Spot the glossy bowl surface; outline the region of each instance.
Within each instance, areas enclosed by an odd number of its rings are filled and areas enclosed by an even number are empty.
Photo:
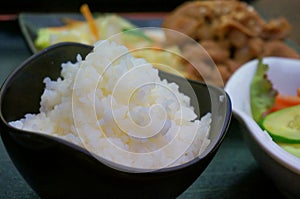
[[[197,158],[179,166],[148,172],[133,173],[114,169],[99,161],[86,150],[68,142],[54,137],[32,132],[26,132],[12,127],[7,123],[23,117],[25,113],[38,113],[40,98],[44,88],[43,80],[46,76],[55,79],[59,77],[62,63],[69,61],[75,62],[77,53],[84,57],[91,51],[93,47],[75,43],[60,43],[43,50],[29,58],[9,76],[2,86],[0,100],[1,111],[0,116],[0,131],[3,142],[10,157],[18,170],[31,187],[43,198],[70,198],[103,197],[162,198],[173,198],[179,195],[184,191],[194,182],[210,163],[223,140],[229,125],[231,117],[231,102],[229,97],[223,89],[193,81],[189,81],[196,95],[191,100],[192,104],[198,103],[198,115],[202,116],[208,112],[212,112],[212,120],[210,137],[211,142],[207,149]],[[177,76],[161,72],[160,76],[180,85],[187,80]],[[181,91],[185,93],[185,87],[180,87]]]
[[[232,101],[232,106],[233,114],[241,123],[246,129],[243,133],[244,139],[251,151],[253,155],[264,171],[274,182],[279,189],[289,198],[300,198],[300,159],[292,155],[284,150],[272,140],[268,133],[262,130],[252,118],[250,103],[250,85],[257,66],[257,59],[244,64],[240,69],[237,70],[226,84],[225,89]],[[296,89],[300,87],[300,60],[288,59],[289,58],[268,57],[263,59],[263,62],[269,65],[268,77],[278,91],[283,94],[296,95]]]

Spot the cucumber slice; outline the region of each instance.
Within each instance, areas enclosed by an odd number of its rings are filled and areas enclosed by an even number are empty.
[[[277,144],[283,148],[283,149],[299,158],[300,158],[300,144],[295,144],[283,143],[279,143]]]
[[[268,132],[275,142],[296,143],[300,143],[300,105],[297,105],[274,112],[266,116],[263,120],[261,124],[262,128],[266,130]]]

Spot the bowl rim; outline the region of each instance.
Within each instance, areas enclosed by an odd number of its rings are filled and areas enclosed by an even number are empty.
[[[270,135],[265,131],[263,131],[250,115],[239,107],[236,107],[234,101],[238,100],[238,96],[234,96],[235,89],[247,89],[249,92],[249,85],[243,85],[246,87],[242,88],[240,87],[243,86],[239,84],[239,87],[234,86],[240,78],[242,78],[240,73],[244,73],[248,74],[252,77],[251,72],[253,72],[253,65],[257,65],[258,59],[254,59],[242,65],[231,77],[225,86],[225,89],[231,98],[233,102],[232,106],[233,116],[236,117],[239,122],[244,123],[247,129],[247,133],[250,133],[253,138],[258,145],[273,159],[278,163],[287,168],[295,173],[300,174],[300,159],[286,151],[276,143],[272,139]],[[274,57],[264,57],[263,60],[264,63],[276,62],[277,63],[283,63],[286,65],[287,62],[296,64],[300,66],[300,60],[290,58]]]

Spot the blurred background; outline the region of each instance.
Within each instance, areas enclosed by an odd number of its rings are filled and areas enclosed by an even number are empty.
[[[80,7],[83,3],[87,3],[90,7],[92,11],[99,12],[166,12],[171,11],[184,2],[183,0],[149,0],[145,1],[135,0],[52,0],[48,1],[34,0],[7,0],[1,2],[0,13],[2,19],[7,19],[2,15],[14,15],[23,12],[78,12]],[[300,45],[300,25],[299,27],[300,14],[298,10],[300,6],[300,0],[284,0],[286,1],[278,0],[242,0],[253,5],[262,16],[266,19],[282,16],[286,17],[293,27],[293,30],[290,36],[290,38]]]
[[[115,12],[134,12],[138,11],[142,12],[149,11],[170,11],[178,5],[184,1],[180,0],[149,0],[145,1],[135,0],[52,0],[48,1],[34,0],[12,0],[10,1],[5,1],[0,4],[2,4],[0,10],[1,13],[13,13],[21,11],[45,12],[62,11],[78,11],[79,7],[84,3],[86,3],[92,8],[96,11]]]
[[[3,13],[14,13],[22,11],[44,12],[63,11],[78,11],[79,7],[84,3],[90,4],[88,5],[96,11],[117,12],[132,12],[165,11],[171,11],[177,6],[184,2],[184,0],[149,0],[145,1],[137,0],[52,0],[48,1],[36,0],[11,0],[7,1],[1,1],[0,12]],[[245,0],[243,1],[250,2],[254,0]]]
[[[299,47],[300,45],[300,24],[299,26],[300,18],[300,14],[299,10],[300,6],[300,1],[298,0],[283,0],[285,1],[279,0],[253,0],[255,1],[251,1],[251,3],[256,9],[266,20],[282,16],[286,18],[292,26],[292,30],[290,35],[290,39],[294,41]]]

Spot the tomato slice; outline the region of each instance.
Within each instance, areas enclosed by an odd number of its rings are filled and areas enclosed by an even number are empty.
[[[275,101],[274,105],[269,112],[274,112],[282,109],[285,108],[298,105],[300,104],[300,96],[292,96],[280,94],[279,94],[275,97]],[[297,90],[299,91],[299,89]]]

